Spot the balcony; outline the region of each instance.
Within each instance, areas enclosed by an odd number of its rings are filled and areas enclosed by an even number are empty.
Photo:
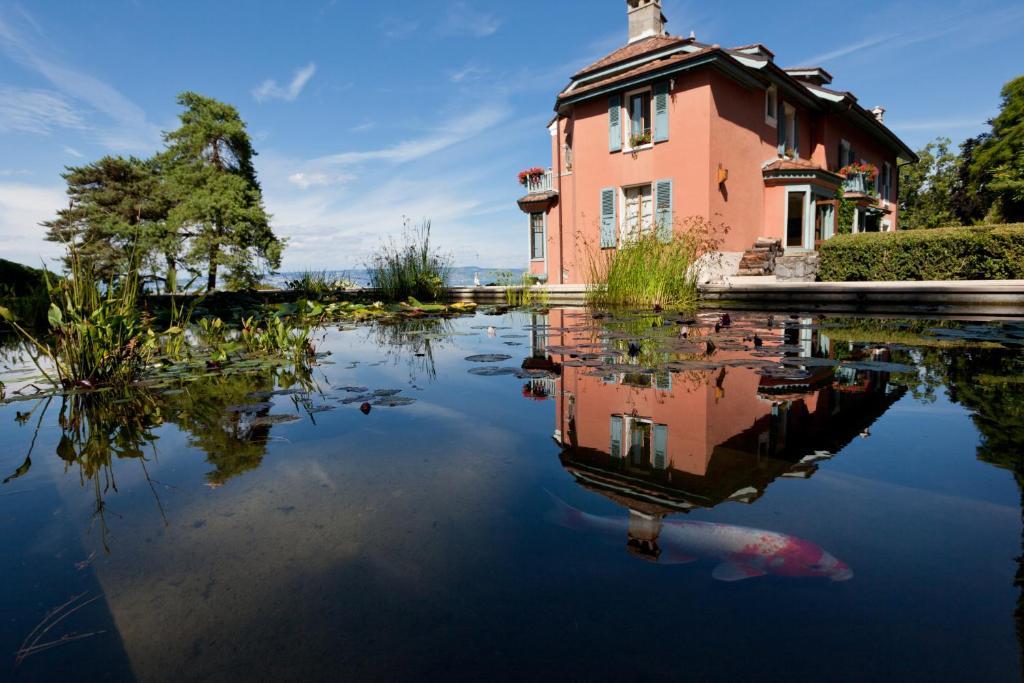
[[[843,190],[845,194],[875,195],[875,190],[874,182],[868,179],[867,175],[863,173],[849,173],[845,178],[843,182]]]
[[[555,187],[553,170],[549,168],[545,171],[538,168],[526,170],[520,174],[520,183],[528,193],[518,201],[519,208],[526,213],[545,212],[558,201],[558,193]]]
[[[552,191],[554,187],[552,170],[549,169],[542,174],[528,176],[523,184],[526,189],[528,194],[537,194]]]

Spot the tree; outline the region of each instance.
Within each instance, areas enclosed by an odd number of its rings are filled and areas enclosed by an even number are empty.
[[[1024,222],[1024,75],[1011,81],[1004,86],[1001,92],[1002,101],[1000,113],[990,122],[991,130],[975,151],[972,169],[979,188],[983,191],[990,192],[995,201],[994,208],[1002,220],[1013,222]]]
[[[956,183],[959,157],[950,150],[951,141],[946,138],[938,138],[917,152],[920,162],[900,167],[899,194],[900,224],[901,229],[915,229],[941,227],[954,224],[958,221],[952,209],[951,196]]]
[[[233,106],[190,92],[178,96],[178,103],[186,109],[180,116],[181,127],[164,135],[167,149],[160,159],[167,173],[169,193],[175,204],[170,211],[170,222],[174,229],[185,231],[192,237],[186,259],[195,264],[205,264],[207,271],[207,291],[216,289],[219,267],[227,267],[229,285],[236,287],[254,286],[258,281],[262,266],[279,267],[283,243],[272,232],[253,163],[256,153],[238,111]]]
[[[954,187],[950,197],[951,209],[956,216],[960,223],[967,225],[977,224],[984,221],[993,203],[991,193],[982,188],[974,173],[975,156],[979,148],[987,138],[986,134],[966,139],[961,145],[960,159],[958,165]]]
[[[78,167],[68,167],[62,176],[67,183],[67,193],[70,199],[68,208],[60,210],[56,218],[43,224],[47,229],[47,240],[75,246],[79,257],[96,275],[108,280],[124,275],[136,267],[156,237],[166,216],[167,205],[154,200],[159,179],[151,163],[132,157],[127,158],[107,156],[93,163]]]

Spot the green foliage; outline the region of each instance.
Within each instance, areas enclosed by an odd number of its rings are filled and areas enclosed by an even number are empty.
[[[528,273],[524,271],[518,284],[505,284],[505,291],[506,303],[511,307],[524,307],[547,308],[549,304],[550,298],[547,288],[536,286],[535,278]],[[499,277],[504,274],[499,273]]]
[[[980,186],[993,194],[1001,218],[1010,222],[1024,221],[1024,75],[1007,83],[1001,91],[1002,101],[1000,114],[991,121],[991,132],[982,139],[973,154],[972,174]]]
[[[837,215],[837,234],[841,235],[850,234],[852,231],[855,214],[855,204],[845,197],[845,193],[841,187],[837,193],[838,206]]]
[[[1024,279],[1024,224],[1017,224],[888,233],[867,233],[839,236],[823,244],[821,248],[821,280],[832,281],[970,280]]]
[[[241,342],[249,352],[275,355],[296,359],[315,354],[311,341],[311,329],[307,326],[294,326],[279,316],[271,316],[261,322],[253,318],[247,318],[243,320],[239,338]]]
[[[0,258],[0,305],[6,308],[12,317],[31,328],[43,328],[46,324],[46,318],[50,302],[44,271],[32,268]],[[0,329],[4,328],[2,322],[0,322]]]
[[[956,223],[957,219],[952,208],[952,196],[958,180],[959,158],[950,148],[951,142],[948,138],[939,138],[917,152],[920,160],[917,164],[909,164],[900,167],[899,188],[900,230],[908,230],[946,226]]]
[[[301,273],[298,278],[286,282],[286,288],[300,293],[309,298],[321,299],[338,294],[340,291],[352,288],[355,284],[343,277],[339,277],[327,271],[316,271],[308,270]]]
[[[657,231],[648,232],[614,250],[600,250],[596,255],[590,254],[589,273],[588,306],[652,306],[695,307],[698,300],[698,281],[699,259],[716,250],[719,241],[716,233],[728,230],[698,217],[690,217],[674,229],[672,239],[666,242],[659,238]]]
[[[431,222],[425,219],[419,228],[413,229],[406,218],[401,243],[391,240],[383,242],[367,266],[371,284],[386,300],[399,301],[412,297],[428,300],[442,299],[448,286],[451,268],[451,257],[440,254],[431,244]]]
[[[167,149],[160,157],[168,175],[169,192],[175,203],[169,214],[170,224],[191,233],[188,258],[195,263],[205,263],[207,271],[207,292],[217,288],[218,268],[225,266],[228,270],[227,281],[231,288],[252,288],[259,282],[263,267],[279,268],[283,244],[271,229],[253,163],[254,151],[245,124],[233,106],[187,91],[179,96],[178,103],[186,109],[180,116],[181,127],[165,135]]]

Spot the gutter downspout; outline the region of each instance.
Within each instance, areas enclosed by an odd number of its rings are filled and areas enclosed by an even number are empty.
[[[556,123],[556,167],[558,202],[559,234],[559,271],[558,284],[564,284],[564,236],[563,207],[564,199],[562,187],[562,123],[560,115]],[[548,282],[552,281],[550,272]]]

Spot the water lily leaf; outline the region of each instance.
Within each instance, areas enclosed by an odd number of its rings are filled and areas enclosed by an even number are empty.
[[[372,405],[382,407],[401,407],[411,405],[416,402],[416,399],[409,397],[394,396],[392,397],[382,397],[372,402]]]
[[[513,357],[512,356],[503,354],[484,354],[480,355],[476,355],[465,358],[466,361],[477,363],[488,363],[501,362],[509,360]]]
[[[483,367],[473,368],[468,371],[472,375],[489,377],[494,376],[500,376],[515,375],[518,373],[518,369],[512,367],[490,366]]]

